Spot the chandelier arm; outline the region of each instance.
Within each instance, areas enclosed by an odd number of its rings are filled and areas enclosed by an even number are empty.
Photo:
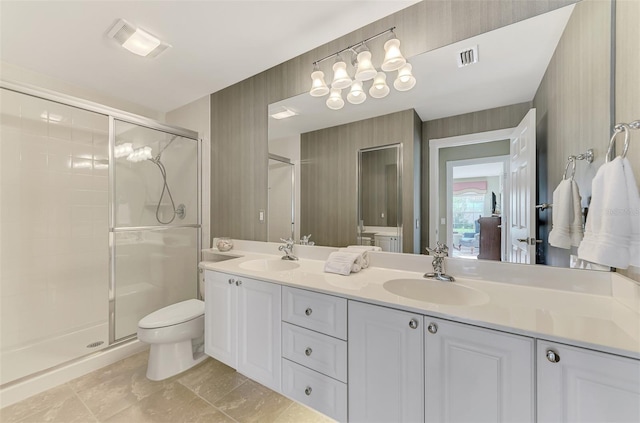
[[[392,33],[395,34],[394,30],[397,28],[395,26],[379,33],[359,42],[349,46],[345,48],[327,56],[315,61],[312,63],[314,67],[319,65],[319,63],[329,59],[337,56],[346,51],[350,50],[354,51],[353,48],[363,45],[368,42],[374,39],[384,35],[388,33]]]

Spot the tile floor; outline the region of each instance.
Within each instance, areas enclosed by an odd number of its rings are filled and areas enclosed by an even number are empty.
[[[269,423],[328,423],[332,420],[289,399],[241,375],[231,368],[211,358],[190,370],[167,380],[155,382],[146,379],[147,351],[135,355],[30,398],[0,410],[0,422],[5,423],[34,423],[49,422],[72,423],[91,422],[128,423],[167,422],[237,423],[252,422]]]

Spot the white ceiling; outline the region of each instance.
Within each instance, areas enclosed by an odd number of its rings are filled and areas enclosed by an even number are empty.
[[[493,162],[491,163],[485,163],[469,165],[457,166],[453,166],[453,179],[461,179],[481,177],[499,176],[503,174],[503,162]]]
[[[256,74],[417,2],[413,0],[342,1],[330,0],[302,1],[212,1],[13,1],[1,0],[0,5],[0,59],[11,64],[162,112],[169,111]],[[173,46],[155,59],[142,58],[128,52],[106,37],[107,31],[119,17],[150,32]]]
[[[353,105],[346,101],[346,91],[344,89],[345,107],[337,111],[328,109],[325,104],[326,97],[315,98],[306,93],[270,105],[270,111],[285,107],[298,112],[298,116],[280,120],[269,118],[269,139],[279,139],[319,129],[413,108],[424,121],[530,101],[534,97],[574,7],[571,5],[410,58],[417,84],[411,91],[399,92],[392,87],[396,72],[387,74],[387,81],[392,92],[382,100],[369,97],[363,104]],[[479,62],[459,69],[456,60],[457,53],[478,44]],[[326,79],[330,83],[331,71],[325,71]],[[370,87],[371,82],[366,82],[365,91]]]

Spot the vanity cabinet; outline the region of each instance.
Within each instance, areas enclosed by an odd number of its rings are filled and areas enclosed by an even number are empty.
[[[423,319],[421,315],[349,300],[348,309],[349,358],[348,363],[349,385],[349,422],[424,422],[424,357],[423,353],[424,337],[422,329]]]
[[[534,382],[534,340],[530,338],[429,317],[425,316],[425,343],[425,421],[434,423],[449,422],[530,422],[535,421]]]
[[[282,333],[282,393],[341,422],[347,422],[347,299],[289,287],[283,287]]]
[[[400,237],[396,236],[377,234],[375,234],[374,239],[374,244],[382,249],[382,251],[389,252],[401,252]]]
[[[235,369],[246,376],[266,386],[279,391],[281,386],[281,285],[218,272],[206,271],[205,279],[205,353]]]
[[[537,405],[538,421],[542,423],[547,422],[640,422],[640,361],[632,359],[576,347],[539,340],[537,344]]]

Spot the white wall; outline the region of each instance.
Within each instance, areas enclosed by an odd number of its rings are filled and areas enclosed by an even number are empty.
[[[112,97],[105,93],[71,84],[55,78],[2,61],[0,61],[0,76],[3,81],[25,84],[35,87],[54,91],[94,102],[128,112],[151,118],[160,121],[164,121],[164,113],[127,101]]]

